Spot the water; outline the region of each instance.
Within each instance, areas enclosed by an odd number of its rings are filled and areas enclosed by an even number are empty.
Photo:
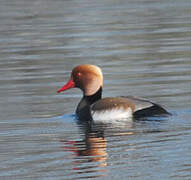
[[[191,126],[190,121],[191,107],[191,0],[179,0],[160,1],[142,0],[123,0],[119,1],[105,0],[90,1],[72,0],[68,1],[58,0],[54,1],[48,0],[26,1],[22,0],[10,1],[1,0],[0,5],[0,130],[0,179],[4,180],[39,179],[53,180],[90,179],[127,179],[138,180],[159,179],[186,180],[191,178],[191,163],[190,150]],[[81,63],[92,63],[100,66],[104,73],[104,96],[133,95],[147,98],[166,106],[173,115],[167,118],[150,119],[149,121],[137,121],[119,124],[111,124],[104,127],[100,125],[89,127],[76,123],[74,111],[81,97],[81,92],[75,89],[56,95],[56,90],[62,86],[68,79],[72,68]]]

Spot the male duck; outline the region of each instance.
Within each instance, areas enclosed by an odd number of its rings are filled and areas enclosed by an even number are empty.
[[[135,118],[154,116],[168,115],[169,113],[160,105],[152,102],[148,100],[131,96],[111,97],[102,98],[103,77],[101,69],[97,66],[88,64],[84,64],[76,67],[72,71],[70,80],[61,88],[57,92],[59,93],[68,89],[73,88],[80,88],[83,93],[83,97],[77,106],[76,113],[80,120],[87,120],[87,119],[95,121],[104,121],[104,120],[108,121],[116,119],[118,120],[122,119],[126,119],[134,117]]]

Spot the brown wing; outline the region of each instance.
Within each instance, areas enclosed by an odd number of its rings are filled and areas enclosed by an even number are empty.
[[[163,107],[146,99],[130,96],[126,96],[124,97],[110,97],[104,98],[99,100],[91,106],[91,108],[93,111],[97,111],[115,109],[121,108],[126,109],[131,108],[133,113],[134,117],[153,116],[154,115],[165,114],[169,114]]]
[[[131,108],[134,113],[135,107],[135,106],[132,102],[132,101],[127,98],[119,97],[106,97],[108,98],[104,98],[99,100],[92,105],[91,109],[94,111],[99,111],[106,110],[115,109],[122,108],[124,109]]]

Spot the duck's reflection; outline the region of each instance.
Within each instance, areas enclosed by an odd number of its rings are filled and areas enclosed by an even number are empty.
[[[92,175],[94,177],[101,177],[106,175],[107,157],[107,152],[106,150],[107,142],[104,136],[104,128],[99,126],[88,123],[82,123],[84,124],[79,124],[80,129],[84,136],[83,140],[75,141],[64,141],[62,140],[64,150],[68,151],[73,152],[74,158],[74,168],[75,172],[80,173],[92,173],[88,175]]]
[[[64,150],[72,152],[73,157],[72,158],[72,163],[73,169],[72,173],[76,173],[80,176],[91,178],[107,176],[110,173],[106,171],[112,168],[107,168],[108,164],[107,165],[108,160],[107,147],[107,138],[110,143],[117,143],[117,147],[120,147],[120,151],[124,151],[125,147],[125,152],[131,150],[135,150],[137,146],[136,142],[132,143],[127,142],[127,139],[131,136],[138,134],[146,134],[151,133],[162,132],[161,126],[160,119],[153,119],[152,122],[149,118],[148,121],[144,120],[140,121],[133,121],[123,122],[112,124],[95,124],[90,121],[84,122],[80,122],[78,123],[81,135],[83,135],[82,140],[72,141],[62,141]],[[124,161],[119,158],[119,164]],[[115,141],[111,141],[114,137]],[[110,149],[109,151],[111,154],[112,152]],[[117,142],[121,142],[120,144]],[[112,145],[114,148],[113,144]],[[120,146],[121,143],[121,148]]]

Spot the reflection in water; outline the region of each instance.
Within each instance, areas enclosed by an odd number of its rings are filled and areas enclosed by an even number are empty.
[[[80,132],[83,136],[83,140],[79,140],[75,141],[71,140],[61,140],[62,145],[64,152],[72,152],[72,159],[73,165],[72,167],[73,173],[77,173],[77,174],[87,178],[87,177],[92,178],[108,176],[112,172],[109,172],[110,167],[107,162],[111,161],[112,155],[107,153],[108,143],[112,143],[113,148],[120,148],[118,156],[120,158],[113,162],[116,165],[115,163],[123,162],[123,156],[129,156],[126,160],[130,164],[134,163],[134,155],[131,155],[132,152],[137,152],[138,156],[136,154],[136,161],[146,158],[147,154],[151,159],[155,159],[155,157],[148,153],[141,155],[139,153],[140,148],[145,148],[145,140],[140,140],[140,143],[132,142],[133,137],[143,135],[149,134],[162,133],[163,131],[159,126],[166,120],[163,118],[158,118],[160,117],[146,120],[134,121],[120,121],[115,123],[107,124],[97,124],[88,122],[84,122],[78,121],[78,125]],[[160,143],[161,139],[154,141],[151,140],[150,143]],[[131,165],[127,165],[126,168],[131,168]]]
[[[107,161],[106,163],[107,158],[107,154],[106,149],[107,143],[106,139],[103,134],[104,134],[104,131],[102,127],[100,130],[91,130],[95,128],[92,124],[86,123],[82,123],[84,124],[80,124],[80,128],[83,132],[84,134],[84,138],[83,140],[75,141],[67,141],[63,140],[60,142],[64,143],[63,147],[65,151],[68,151],[73,152],[74,158],[74,171],[80,174],[83,173],[87,174],[91,173],[91,176],[87,176],[90,177],[101,177],[106,176],[107,169],[103,167],[107,167]],[[92,173],[97,173],[93,176]]]

